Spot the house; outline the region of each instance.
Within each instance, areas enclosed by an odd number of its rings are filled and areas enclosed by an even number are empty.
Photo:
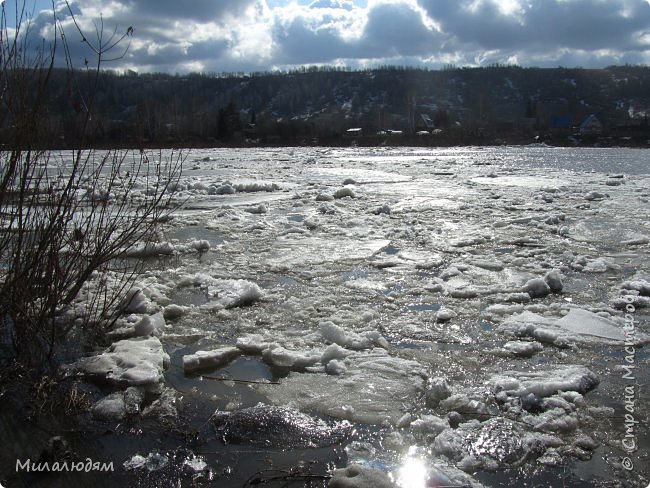
[[[345,135],[353,137],[362,135],[362,128],[354,127],[356,128],[350,128],[346,130]]]
[[[602,133],[603,129],[603,125],[594,114],[591,114],[580,124],[579,129],[580,135],[597,135]]]

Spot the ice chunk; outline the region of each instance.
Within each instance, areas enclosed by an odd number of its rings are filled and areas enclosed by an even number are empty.
[[[510,315],[516,313],[520,313],[524,311],[523,305],[518,304],[514,305],[510,304],[495,304],[487,307],[484,311],[484,315]],[[530,300],[530,297],[527,293],[526,295]]]
[[[487,242],[487,238],[480,236],[469,236],[465,237],[459,238],[450,241],[450,245],[454,247],[467,247],[479,245]]]
[[[268,349],[264,350],[262,354],[264,361],[271,365],[281,367],[285,367],[293,369],[300,370],[313,365],[320,361],[321,354],[317,352],[303,352],[291,351],[276,345],[271,345]]]
[[[558,293],[562,291],[563,287],[563,283],[559,271],[555,270],[549,272],[544,276],[544,280],[550,288],[550,293]]]
[[[146,463],[146,458],[140,454],[136,454],[128,460],[123,463],[123,467],[127,470],[138,469],[144,467]]]
[[[208,240],[193,240],[187,244],[187,247],[195,250],[202,253],[202,252],[206,252],[210,250],[211,246]]]
[[[595,201],[602,200],[606,198],[608,198],[609,195],[599,192],[594,190],[585,194],[584,198],[589,201]]]
[[[226,309],[247,306],[251,305],[261,299],[262,293],[258,285],[249,281],[243,280],[219,280],[214,283],[217,299]]]
[[[148,258],[158,256],[168,256],[172,255],[176,252],[174,245],[169,242],[141,242],[133,245],[125,250],[124,253],[127,257],[140,258]]]
[[[120,309],[125,313],[151,313],[155,311],[155,307],[140,288],[133,288],[127,292],[126,296],[122,300],[120,304]]]
[[[124,392],[124,401],[126,409],[126,415],[132,416],[140,413],[141,407],[145,399],[145,391],[140,387],[134,387],[132,386],[127,388]]]
[[[503,345],[505,350],[515,356],[524,357],[530,357],[544,349],[543,346],[538,342],[532,341],[510,341]]]
[[[595,342],[620,342],[626,339],[624,326],[616,321],[579,308],[572,308],[569,313],[560,319],[549,318],[527,311],[508,318],[502,325],[513,330],[518,334],[532,337],[543,343],[550,343],[562,348],[572,342],[590,343]],[[646,334],[637,333],[635,337],[636,343],[642,344],[650,341]]]
[[[333,199],[335,198],[331,195],[323,193],[316,194],[315,201],[320,202],[327,202],[335,200]]]
[[[347,372],[341,376],[292,372],[277,385],[256,385],[257,389],[274,403],[284,405],[291,402],[301,410],[313,411],[325,415],[364,423],[396,425],[404,413],[404,404],[413,401],[423,393],[425,373],[423,367],[415,361],[389,356],[384,349],[376,349],[363,353],[358,353],[346,360]]]
[[[332,375],[339,375],[344,374],[347,370],[344,362],[336,359],[333,359],[326,363],[325,369],[326,373]]]
[[[433,407],[437,406],[439,402],[447,398],[451,395],[451,391],[446,379],[442,377],[435,377],[429,379],[426,384],[425,395],[428,404]]]
[[[249,207],[248,207],[244,210],[249,213],[259,215],[264,214],[268,212],[268,207],[265,203],[260,203],[260,204]]]
[[[461,461],[459,465],[460,469],[476,469],[483,468],[492,469],[520,462],[530,454],[530,449],[524,444],[524,433],[521,427],[509,420],[502,417],[497,417],[481,422],[474,420],[459,425],[457,429],[448,428],[436,437],[432,445],[433,453],[443,455],[452,460]]]
[[[334,215],[340,213],[341,211],[338,207],[332,204],[325,202],[318,206],[318,212],[324,215]]]
[[[523,291],[528,293],[531,298],[542,298],[548,295],[551,291],[550,287],[544,279],[539,278],[535,278],[526,282],[523,287]]]
[[[268,261],[271,266],[281,266],[285,268],[295,268],[301,266],[312,266],[325,263],[336,263],[347,260],[358,260],[370,258],[383,248],[389,245],[391,241],[386,239],[322,238],[310,238],[307,245],[304,238],[295,239],[289,238],[283,238],[279,243],[279,254]]]
[[[160,335],[165,327],[166,323],[164,317],[163,312],[159,312],[153,315],[146,315],[134,325],[134,332],[139,336]]]
[[[170,304],[165,307],[163,313],[163,318],[171,320],[178,319],[189,311],[189,307],[179,305],[175,304]]]
[[[577,365],[559,365],[561,366],[543,367],[530,371],[510,371],[491,377],[488,383],[497,391],[506,391],[509,395],[522,397],[531,394],[541,397],[551,396],[558,392],[573,391],[583,394],[595,387],[599,382],[598,377],[586,367]]]
[[[450,296],[454,298],[465,299],[470,299],[475,298],[479,296],[479,291],[475,289],[471,288],[458,288],[450,291]]]
[[[352,465],[348,467],[334,470],[331,478],[328,484],[328,488],[399,488],[391,479],[386,472],[374,468],[358,465]]]
[[[385,204],[379,206],[372,209],[371,212],[372,213],[376,215],[383,215],[381,214],[390,215],[391,213],[391,207]]]
[[[505,267],[502,262],[495,259],[494,260],[484,259],[476,259],[471,261],[471,264],[480,268],[492,271],[502,271]]]
[[[578,419],[575,413],[568,413],[562,408],[559,407],[548,410],[537,415],[528,415],[524,417],[523,421],[532,425],[535,430],[549,432],[566,432],[575,430],[578,426]]]
[[[620,286],[621,290],[627,290],[634,291],[638,292],[640,296],[650,297],[650,282],[640,279],[639,280],[627,281],[623,282]]]
[[[237,192],[249,193],[258,192],[273,192],[279,190],[280,188],[276,183],[260,182],[249,182],[247,183],[242,183],[233,185]]]
[[[146,458],[138,454],[134,455],[131,459],[123,463],[123,467],[127,470],[140,469],[145,468],[149,471],[156,471],[165,467],[169,462],[169,457],[159,452],[155,451],[147,455]]]
[[[436,436],[449,427],[449,424],[447,420],[434,415],[421,415],[421,417],[410,424],[411,427],[414,432]]]
[[[352,433],[353,429],[351,423],[345,421],[327,422],[289,407],[260,404],[231,412],[216,410],[210,419],[224,442],[236,444],[251,444],[289,449],[293,448],[322,447],[341,443]]]
[[[457,276],[461,274],[461,272],[458,268],[454,266],[451,266],[441,272],[440,277],[441,279],[446,280],[452,277]]]
[[[164,389],[159,397],[143,410],[143,416],[148,417],[154,417],[160,419],[168,419],[178,417],[178,411],[176,406],[177,400],[177,395],[176,391],[170,388],[164,388]]]
[[[215,194],[218,195],[225,195],[237,193],[235,189],[232,185],[228,184],[224,184],[215,189]]]
[[[207,351],[198,351],[193,354],[188,355],[184,355],[182,359],[184,371],[187,372],[192,372],[203,369],[216,368],[227,364],[242,353],[237,347],[228,346],[213,350]]]
[[[347,331],[330,321],[325,321],[320,323],[321,334],[324,340],[329,342],[334,343],[346,348],[359,350],[372,348],[373,342],[369,337],[360,335],[354,332]]]
[[[470,397],[463,393],[459,393],[450,396],[440,402],[440,406],[447,411],[456,411],[461,413],[485,415],[489,414],[487,406],[484,402]]]
[[[338,343],[333,343],[328,346],[323,352],[320,360],[322,364],[326,364],[333,359],[343,359],[353,353],[337,344]]]
[[[160,340],[155,337],[126,339],[116,342],[107,351],[95,356],[82,358],[65,369],[76,371],[94,378],[116,384],[125,385],[152,385],[164,381],[163,370],[169,366],[170,360],[168,354],[164,352]]]
[[[440,254],[424,251],[414,251],[401,251],[398,253],[398,257],[403,260],[411,263],[415,263],[415,269],[430,269],[440,267],[443,263],[443,259]]]
[[[615,340],[619,340],[623,341],[625,338],[625,332],[622,327],[618,326],[614,322],[586,310],[578,308],[572,308],[567,315],[557,321],[556,325],[563,329],[577,334],[586,335]]]
[[[603,273],[610,269],[616,269],[617,266],[602,258],[596,258],[598,259],[589,260],[583,268],[582,271],[586,272],[595,273]]]
[[[150,317],[151,316],[145,316],[135,324],[134,327],[135,334],[139,336],[148,336],[152,334],[155,329],[154,324]]]
[[[210,471],[207,463],[202,456],[191,455],[187,457],[183,463],[183,471],[193,474],[205,472]]]
[[[446,322],[456,317],[456,313],[453,311],[443,306],[437,311],[435,315],[437,323],[438,322]]]
[[[339,199],[347,197],[354,198],[356,198],[356,195],[353,189],[349,187],[345,187],[337,190],[333,195],[335,199]]]
[[[266,349],[268,349],[271,344],[268,340],[265,340],[263,336],[259,334],[251,334],[238,338],[236,342],[236,347],[240,349],[244,354],[261,354]]]
[[[625,246],[637,246],[644,245],[650,243],[650,238],[646,236],[640,236],[635,238],[622,241],[621,244]]]
[[[97,418],[109,420],[120,420],[126,416],[126,408],[123,392],[117,392],[107,396],[96,402],[92,409],[93,416]]]

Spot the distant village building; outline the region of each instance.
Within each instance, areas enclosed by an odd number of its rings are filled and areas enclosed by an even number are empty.
[[[346,130],[345,135],[348,136],[353,137],[362,135],[362,128],[356,127],[354,128],[350,128]]]
[[[591,113],[580,125],[579,130],[581,135],[597,135],[602,133],[603,129],[603,125],[595,115]]]

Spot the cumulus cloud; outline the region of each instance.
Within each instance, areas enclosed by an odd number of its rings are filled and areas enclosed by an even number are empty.
[[[650,3],[646,0],[327,0],[195,0],[191,2],[172,0],[75,0],[71,4],[78,22],[90,38],[100,17],[107,32],[125,32],[130,25],[135,29],[128,54],[112,64],[112,68],[128,68],[143,71],[253,71],[300,65],[338,63],[356,67],[371,64],[397,64],[439,67],[445,64],[469,65],[514,62],[527,66],[602,66],[619,63],[650,63]],[[57,12],[77,65],[91,55],[81,44],[64,3],[58,2]],[[52,12],[43,12],[34,18],[34,32],[46,38],[53,34]]]

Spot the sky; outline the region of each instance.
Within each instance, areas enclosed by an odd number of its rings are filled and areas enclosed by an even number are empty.
[[[113,69],[172,73],[203,72],[210,73],[284,70],[317,65],[345,66],[355,69],[387,65],[428,67],[434,69],[450,66],[485,66],[497,63],[545,67],[603,67],[615,64],[650,64],[650,0],[182,0],[70,0],[70,6],[87,39],[96,43],[96,26],[103,22],[105,40],[114,32],[120,35],[133,27],[126,55],[116,48],[105,59],[120,57],[102,66]],[[54,6],[76,64],[94,59],[74,27],[66,2],[55,0]],[[54,35],[52,1],[27,0],[27,11],[31,13],[31,32],[49,40]],[[4,0],[6,11],[14,11],[15,0]],[[12,27],[12,15],[7,13],[7,23]]]

